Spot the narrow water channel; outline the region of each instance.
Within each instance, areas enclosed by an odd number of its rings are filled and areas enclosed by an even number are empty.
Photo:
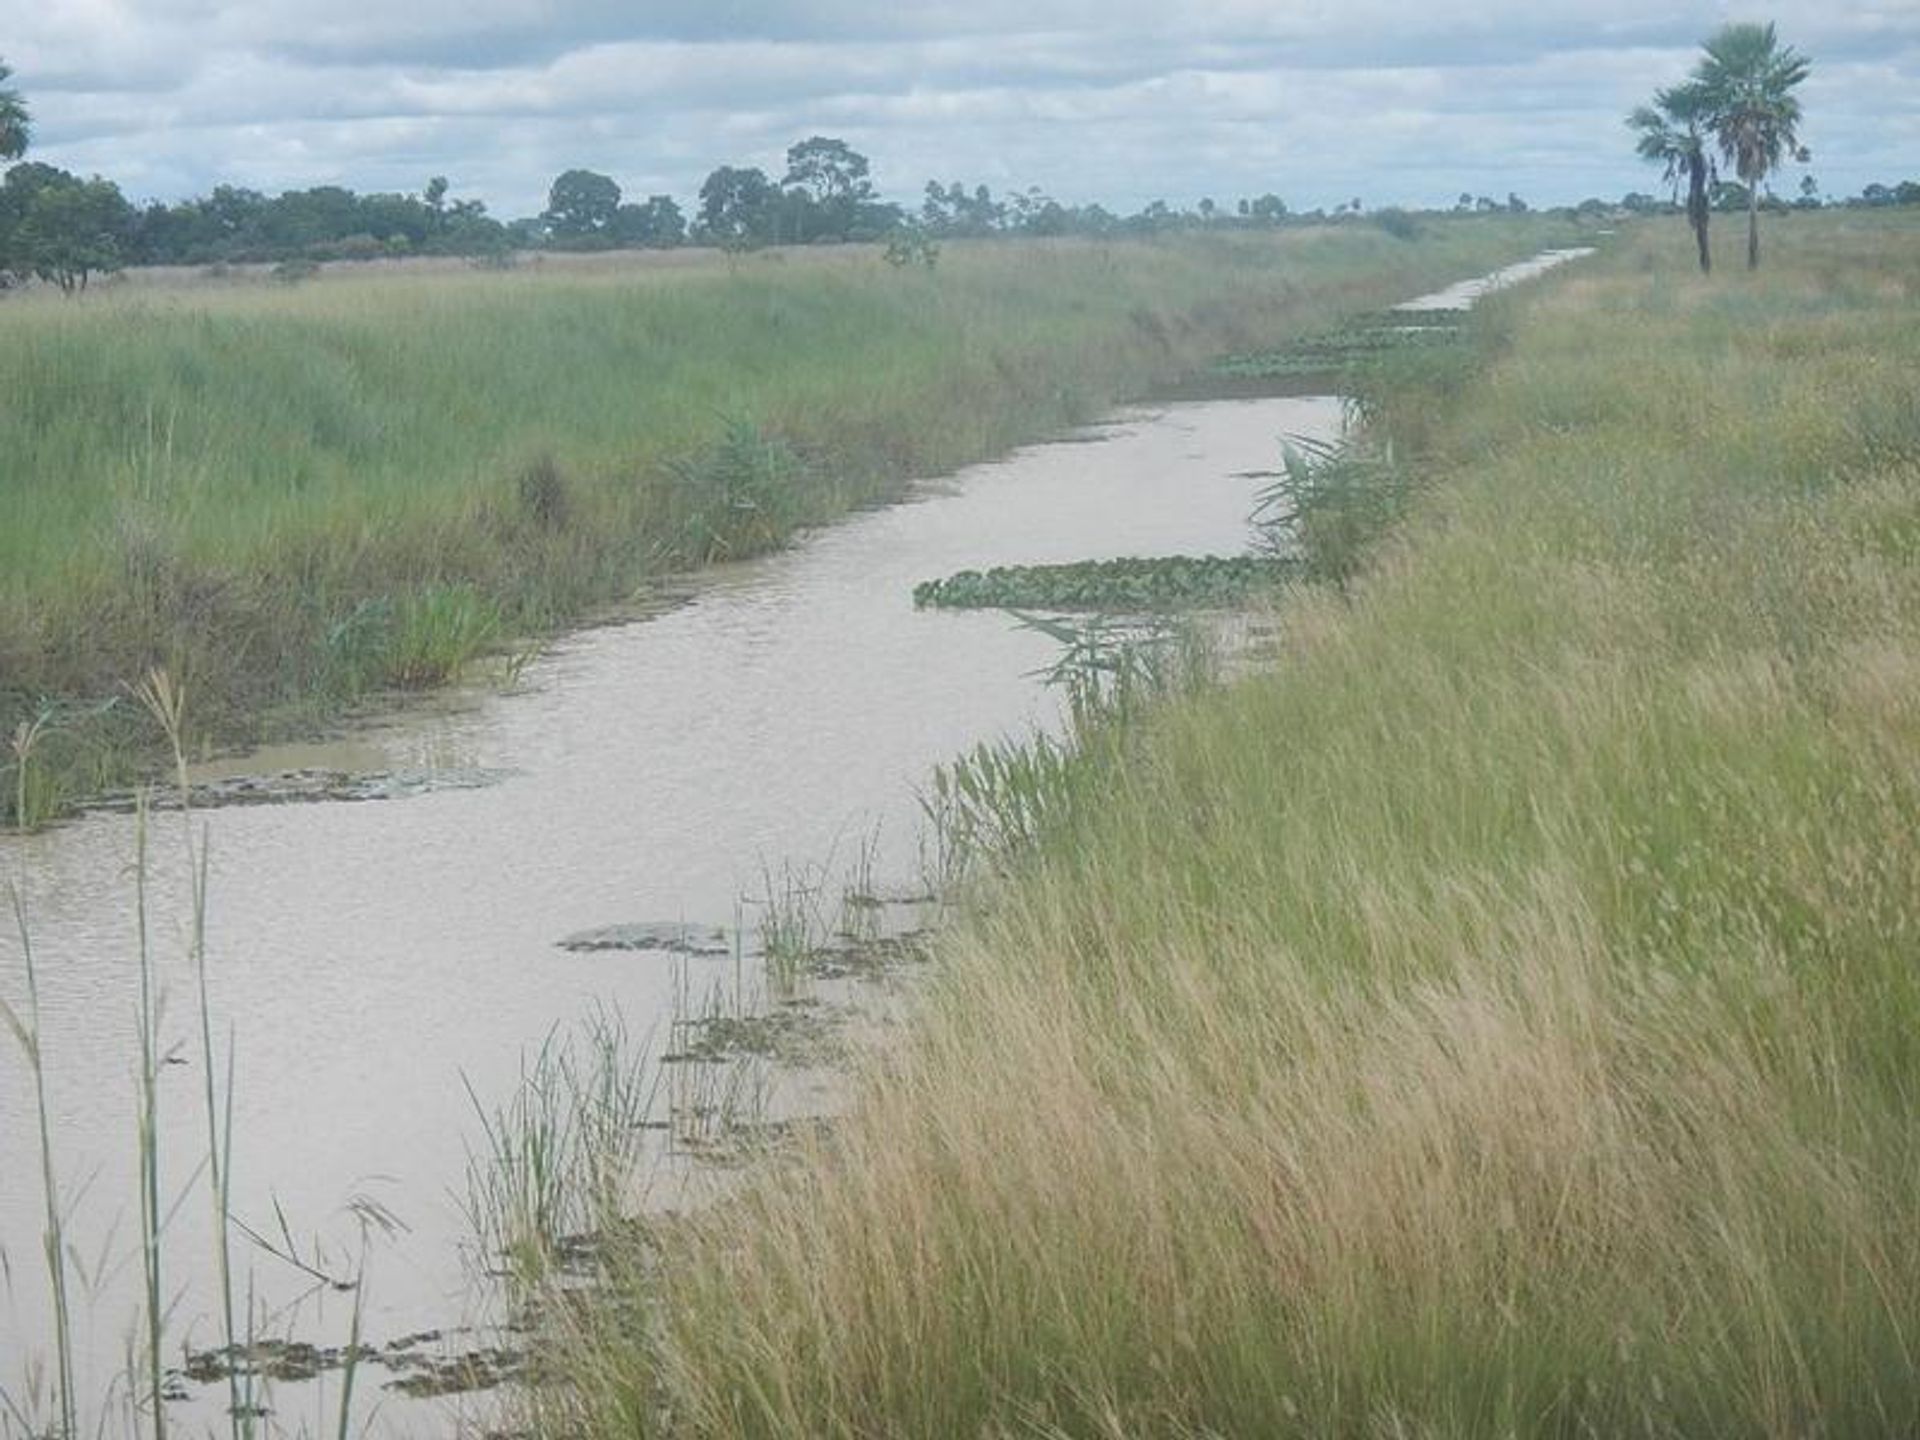
[[[367,1201],[405,1226],[379,1239],[369,1260],[362,1333],[373,1346],[475,1320],[480,1307],[461,1204],[478,1097],[496,1103],[514,1090],[527,1055],[596,1005],[616,1006],[639,1035],[666,1022],[678,984],[720,979],[732,962],[558,948],[570,933],[623,922],[683,921],[726,926],[784,870],[872,849],[879,888],[919,889],[922,870],[918,792],[934,766],[979,740],[1058,722],[1037,675],[1056,647],[998,613],[915,612],[912,585],[963,568],[1148,554],[1240,553],[1256,491],[1286,435],[1333,436],[1342,417],[1335,398],[1186,403],[1123,413],[1106,425],[924,487],[913,500],[816,532],[788,551],[702,580],[689,601],[649,620],[580,632],[531,664],[511,693],[475,691],[365,729],[346,746],[296,759],[404,777],[404,798],[226,808],[201,815],[211,858],[208,927],[214,1030],[233,1045],[233,1212],[252,1228],[342,1272],[354,1267]],[[124,814],[94,814],[34,836],[0,838],[0,874],[23,889],[37,967],[53,1140],[77,1269],[75,1319],[82,1395],[104,1395],[125,1368],[138,1321],[136,822]],[[191,885],[179,815],[155,814],[147,825],[147,925],[165,999],[160,1080],[162,1194],[185,1197],[167,1224],[163,1286],[173,1305],[167,1364],[219,1340],[207,1277],[213,1272],[210,1203],[195,1178],[205,1142],[197,1010],[188,953]],[[0,1048],[0,1389],[23,1406],[51,1349],[33,1085],[18,1046]],[[351,1303],[265,1250],[242,1244],[235,1262],[261,1331],[340,1343]],[[327,1377],[275,1393],[273,1430],[331,1432],[334,1397]],[[458,1409],[428,1415],[381,1390],[379,1371],[361,1377],[390,1434],[455,1429]],[[10,922],[0,929],[0,996],[21,1000],[24,952]],[[189,1430],[225,1428],[218,1387],[176,1407]]]

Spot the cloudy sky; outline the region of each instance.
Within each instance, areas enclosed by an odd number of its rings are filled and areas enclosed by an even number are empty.
[[[1131,210],[1157,197],[1182,206],[1274,191],[1294,206],[1450,202],[1461,190],[1553,203],[1656,187],[1657,174],[1634,159],[1620,117],[1655,88],[1685,74],[1699,39],[1727,19],[1769,19],[1816,64],[1803,93],[1813,173],[1831,195],[1920,174],[1920,0],[1781,0],[1760,11],[1700,0],[933,0],[66,0],[0,0],[0,52],[36,118],[35,158],[116,179],[132,197],[174,199],[227,181],[273,192],[317,183],[412,191],[437,172],[503,218],[538,212],[553,175],[575,165],[611,173],[631,196],[667,191],[687,202],[717,163],[757,164],[777,174],[786,145],[815,132],[844,137],[869,156],[884,194],[915,203],[927,178],[1043,189],[1063,199]]]

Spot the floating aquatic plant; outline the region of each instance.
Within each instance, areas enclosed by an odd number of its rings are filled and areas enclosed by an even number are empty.
[[[1295,572],[1292,562],[1279,556],[1171,556],[1087,561],[1055,565],[995,567],[985,571],[969,570],[915,586],[913,601],[918,608],[1012,608],[1041,610],[1146,613],[1234,607],[1285,582]]]

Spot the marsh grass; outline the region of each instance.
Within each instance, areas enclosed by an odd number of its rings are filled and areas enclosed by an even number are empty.
[[[899,494],[908,482],[1061,430],[1227,350],[1262,344],[1523,254],[1551,237],[1546,222],[1499,219],[1430,226],[1411,244],[1360,228],[1168,242],[947,246],[937,271],[902,275],[870,253],[850,251],[651,268],[329,276],[296,287],[132,285],[64,306],[13,296],[0,312],[0,509],[0,735],[36,714],[42,697],[101,700],[158,664],[194,688],[198,747],[298,729],[373,692],[457,678],[477,656],[632,595],[665,572],[780,545],[797,529]],[[28,802],[39,814],[116,783],[167,747],[151,722],[126,706],[43,737]]]
[[[631,1035],[619,1012],[602,1008],[569,1032],[554,1031],[523,1065],[520,1082],[503,1102],[487,1103],[467,1084],[479,1126],[480,1142],[470,1151],[465,1209],[482,1268],[509,1281],[516,1306],[542,1290],[566,1263],[571,1245],[621,1224],[632,1202],[660,1078],[645,1042]]]
[[[1202,631],[1173,621],[1097,615],[1081,618],[1014,613],[1014,619],[1057,643],[1057,657],[1037,676],[1062,696],[1064,729],[987,740],[934,769],[920,803],[932,853],[939,857],[938,890],[953,892],[984,863],[1000,868],[1037,850],[1060,831],[1076,805],[1087,803],[1081,787],[1099,771],[1096,755],[1111,763],[1128,742],[1129,727],[1153,706],[1174,694],[1195,691],[1214,679],[1216,659]]]
[[[909,1042],[876,1063],[842,1124],[726,1204],[610,1256],[605,1306],[587,1310],[540,1417],[547,1434],[1538,1435],[1901,1436],[1920,1426],[1919,976],[1910,961],[1920,925],[1920,323],[1913,233],[1890,221],[1821,216],[1782,225],[1776,267],[1751,278],[1690,276],[1684,236],[1649,226],[1607,260],[1500,302],[1509,351],[1460,388],[1455,410],[1376,422],[1425,468],[1424,487],[1343,594],[1303,589],[1281,611],[1285,651],[1270,673],[1162,700],[1102,744],[1065,756],[1026,848],[941,945],[945,963]],[[644,1300],[644,1329],[615,1319]]]
[[[1251,518],[1257,551],[1271,560],[1291,562],[1291,571],[1304,581],[1344,586],[1356,576],[1375,546],[1404,515],[1414,501],[1417,471],[1396,458],[1391,441],[1364,429],[1351,429],[1334,440],[1292,435],[1282,443],[1281,470],[1258,494]]]
[[[774,548],[803,522],[806,493],[813,484],[805,461],[792,445],[765,433],[751,420],[726,416],[720,438],[706,452],[667,463],[671,503],[678,516],[670,528],[673,559],[704,565],[754,555]]]

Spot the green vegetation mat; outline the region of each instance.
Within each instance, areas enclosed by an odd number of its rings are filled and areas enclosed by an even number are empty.
[[[1276,348],[1219,357],[1208,367],[1214,375],[1236,379],[1265,379],[1339,375],[1350,368],[1379,360],[1384,356],[1463,344],[1465,337],[1463,316],[1452,312],[1432,311],[1364,317],[1343,327],[1298,339]]]
[[[986,571],[968,570],[917,585],[912,593],[916,608],[996,608],[1143,613],[1242,606],[1258,596],[1271,593],[1297,571],[1288,561],[1264,557],[1173,557],[1129,558],[1050,565],[994,567]]]

